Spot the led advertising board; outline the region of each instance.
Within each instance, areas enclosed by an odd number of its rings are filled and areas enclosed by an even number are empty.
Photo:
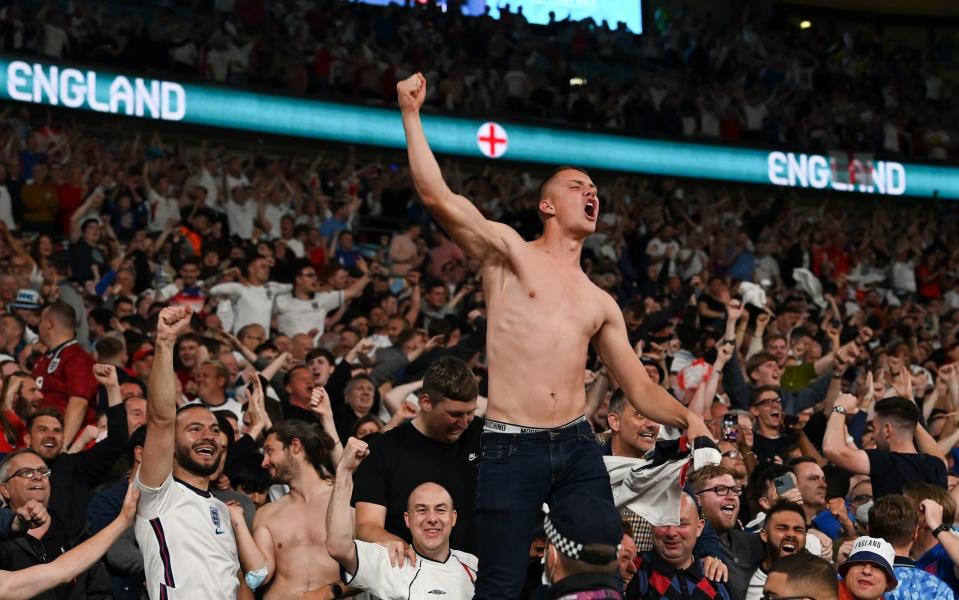
[[[597,169],[857,193],[959,199],[959,166],[872,160],[870,155],[812,154],[638,138],[480,119],[425,115],[422,120],[432,147],[438,153],[490,160],[553,164],[576,164]],[[203,126],[391,148],[405,148],[405,139],[398,111],[198,84],[145,78],[56,64],[0,57],[0,99]]]

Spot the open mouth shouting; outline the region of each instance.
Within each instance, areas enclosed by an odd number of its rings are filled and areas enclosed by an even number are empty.
[[[41,443],[41,447],[48,449],[55,449],[57,446],[57,442],[55,438],[48,437],[43,439]]]
[[[780,555],[785,556],[795,554],[799,549],[798,540],[791,538],[786,538],[781,542],[780,547]]]
[[[598,208],[599,210],[598,200],[594,198],[589,198],[587,202],[584,207],[584,211],[588,220],[595,221],[598,215]]]
[[[192,449],[195,454],[202,457],[211,459],[217,456],[218,449],[215,443],[207,441],[208,442],[200,442],[194,445]]]
[[[734,501],[726,501],[721,504],[720,508],[720,512],[723,518],[731,521],[735,521],[737,514],[738,504]]]

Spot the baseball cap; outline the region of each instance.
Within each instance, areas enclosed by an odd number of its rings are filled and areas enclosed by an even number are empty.
[[[39,310],[42,308],[42,300],[40,294],[35,290],[27,288],[25,289],[18,289],[15,300],[9,306],[16,309]]]
[[[618,558],[623,532],[619,514],[612,506],[604,507],[609,510],[598,510],[594,498],[572,494],[564,497],[562,501],[549,506],[549,512],[544,521],[544,528],[547,539],[560,553],[572,559],[595,565],[606,565]],[[590,515],[590,519],[584,519],[582,515]]]
[[[892,565],[895,557],[895,552],[890,543],[881,538],[864,536],[857,539],[849,556],[846,561],[839,565],[838,571],[841,576],[845,577],[850,568],[856,564],[869,563],[883,569],[887,576],[887,585],[886,592],[894,590],[898,584]]]
[[[154,354],[154,349],[149,346],[143,346],[134,352],[131,359],[131,363],[143,360],[147,357]]]

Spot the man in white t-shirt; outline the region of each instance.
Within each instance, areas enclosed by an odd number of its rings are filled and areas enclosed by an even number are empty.
[[[136,539],[143,555],[147,590],[151,600],[170,598],[203,600],[236,598],[241,574],[229,510],[209,492],[209,476],[217,470],[223,451],[217,419],[204,405],[190,405],[176,410],[176,378],[173,368],[173,351],[177,336],[187,331],[192,312],[186,307],[168,307],[161,311],[158,321],[154,360],[149,381],[147,435],[141,464],[134,480],[141,492],[135,526]]]
[[[476,556],[449,548],[449,538],[456,521],[456,513],[449,493],[436,483],[423,483],[410,494],[404,518],[411,532],[416,559],[415,564],[409,564],[405,556],[392,556],[384,546],[353,539],[353,520],[350,510],[354,471],[369,453],[367,443],[350,437],[337,469],[333,493],[327,513],[327,548],[330,555],[344,568],[345,580],[350,586],[364,590],[384,600],[404,600],[439,597],[451,600],[469,600],[473,597],[477,566]]]
[[[261,325],[269,338],[274,302],[277,295],[289,293],[292,289],[291,284],[282,284],[269,281],[270,266],[266,258],[257,256],[247,264],[246,283],[229,282],[219,284],[210,289],[210,295],[232,301],[234,317],[231,331],[235,333],[246,325],[255,324]]]
[[[308,333],[315,330],[317,338],[324,333],[326,316],[361,294],[370,281],[365,262],[358,261],[357,265],[364,273],[363,277],[344,290],[323,291],[315,267],[310,263],[304,262],[295,275],[292,293],[279,295],[274,306],[277,317],[277,328],[283,334],[291,337],[297,334]]]
[[[147,195],[149,211],[148,221],[150,232],[162,232],[168,225],[170,221],[179,222],[181,218],[180,209],[168,178],[162,175],[159,177],[155,188],[150,184],[149,169],[149,162],[145,162],[143,168],[143,182]]]

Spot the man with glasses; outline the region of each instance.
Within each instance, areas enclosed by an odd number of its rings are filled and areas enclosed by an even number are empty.
[[[706,577],[702,560],[696,559],[692,551],[705,526],[705,521],[697,510],[695,501],[686,493],[682,493],[680,503],[680,519],[677,525],[652,527],[653,549],[637,559],[637,572],[627,587],[625,598],[629,600],[654,600],[678,598],[697,600],[741,598],[724,584],[711,581]]]
[[[759,386],[753,390],[750,412],[755,419],[757,428],[754,437],[753,450],[759,462],[768,462],[785,455],[789,440],[782,436],[782,426],[783,406],[779,388],[772,386]]]
[[[49,518],[41,523],[29,523],[26,530],[21,529],[18,536],[0,543],[0,570],[14,571],[53,561],[71,548],[74,537],[57,511],[49,507],[51,496],[50,476],[51,470],[37,452],[29,448],[25,448],[8,455],[0,465],[0,496],[13,511],[19,511],[31,502],[40,504],[48,509]],[[98,562],[77,579],[35,597],[41,600],[51,600],[70,597],[109,597],[111,588],[109,576],[102,564]]]
[[[743,488],[737,484],[731,472],[724,467],[717,465],[709,465],[695,472],[689,478],[688,487],[694,493],[702,508],[703,517],[714,527],[718,535],[724,554],[722,558],[729,570],[727,588],[732,598],[744,598],[750,578],[765,556],[765,549],[758,535],[744,532],[739,526],[737,521],[740,508],[740,498]]]
[[[277,329],[283,334],[291,337],[300,333],[315,332],[314,340],[324,333],[326,316],[362,293],[370,280],[366,268],[365,262],[359,260],[358,265],[365,275],[349,287],[343,290],[323,291],[315,267],[307,262],[303,262],[295,272],[292,293],[278,296],[275,305]]]
[[[839,586],[836,571],[828,561],[805,553],[798,553],[778,560],[774,563],[764,586],[762,600],[839,600]]]

